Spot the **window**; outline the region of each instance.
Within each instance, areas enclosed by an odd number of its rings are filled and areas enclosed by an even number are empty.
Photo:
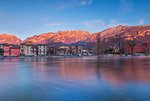
[[[11,50],[14,51],[14,49]]]
[[[8,51],[7,47],[6,50],[7,51]]]

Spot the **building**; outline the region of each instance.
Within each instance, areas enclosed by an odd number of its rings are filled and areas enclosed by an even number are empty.
[[[11,45],[5,44],[4,47],[4,55],[7,56],[16,56],[20,55],[20,47],[16,45]]]
[[[25,43],[21,43],[20,46],[20,53],[21,55],[25,55],[25,50],[24,52],[25,48]]]
[[[83,50],[83,47],[82,46],[78,46],[77,48],[77,52],[78,54],[82,54]]]
[[[29,56],[42,56],[47,55],[47,45],[43,44],[36,44],[34,45],[30,44],[29,44],[22,45],[22,46],[21,50],[22,48],[22,53],[24,53],[24,55]]]
[[[83,53],[83,47],[81,46],[71,46],[73,47],[69,46],[62,46],[58,48],[57,51],[57,55],[78,55]]]
[[[4,49],[4,44],[0,44],[0,49]]]
[[[48,47],[47,54],[48,55],[56,55],[57,51],[58,50],[54,47]]]
[[[32,46],[32,50],[31,50],[34,56],[38,56],[38,46],[34,45]]]
[[[4,49],[4,46],[14,45],[12,44],[4,43],[2,43],[4,44],[0,44],[0,48],[3,49]]]
[[[48,52],[47,45],[45,44],[37,44],[38,49],[37,47],[37,49],[39,57],[40,56],[47,55],[47,50]]]
[[[31,41],[28,41],[24,43],[28,45],[32,45],[35,44]]]
[[[21,43],[20,46],[20,53],[21,55],[25,55],[30,56],[34,54],[30,51],[33,51],[31,50],[33,45],[33,42],[32,41],[28,41],[24,43]]]
[[[19,56],[20,54],[20,47],[18,46],[11,46],[10,49],[10,55],[13,56]]]
[[[0,44],[0,55],[4,55],[4,46],[9,44]]]
[[[81,46],[73,46],[72,49],[72,54],[75,55],[82,54],[83,52],[83,47]]]
[[[10,54],[10,48],[11,46],[7,44],[5,44],[4,47],[4,54],[5,56],[9,56]]]
[[[72,54],[75,55],[77,54],[77,46],[72,46]]]
[[[25,45],[24,50],[24,55],[29,56],[34,56],[35,54],[33,52],[33,46],[35,45]]]
[[[67,46],[62,46],[58,48],[57,51],[57,55],[69,55],[73,52],[71,52],[71,47]]]
[[[27,41],[27,42],[20,44],[20,46],[21,50],[20,48],[21,55],[32,56],[36,55],[32,52],[34,52],[33,48],[34,46],[32,41]]]

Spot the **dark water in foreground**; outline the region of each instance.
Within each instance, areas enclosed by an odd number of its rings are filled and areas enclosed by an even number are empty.
[[[0,101],[150,101],[150,57],[127,58],[117,59],[112,59],[88,58],[33,58],[29,57],[27,58],[7,58],[0,60]]]

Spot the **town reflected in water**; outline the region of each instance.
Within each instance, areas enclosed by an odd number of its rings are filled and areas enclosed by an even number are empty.
[[[97,57],[67,58],[62,58],[58,57],[54,58],[39,58],[29,57],[23,58],[6,58],[0,60],[0,101],[150,101],[150,57],[141,57],[133,58],[135,57],[127,58],[101,58]]]

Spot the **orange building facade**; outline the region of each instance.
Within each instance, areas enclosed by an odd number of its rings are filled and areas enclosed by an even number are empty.
[[[4,48],[4,55],[9,56],[10,54],[10,45],[5,45]]]
[[[20,47],[18,46],[5,45],[4,48],[4,55],[7,56],[16,56],[20,55]]]
[[[13,56],[19,56],[20,54],[20,47],[18,46],[14,46],[10,47],[10,55]]]

